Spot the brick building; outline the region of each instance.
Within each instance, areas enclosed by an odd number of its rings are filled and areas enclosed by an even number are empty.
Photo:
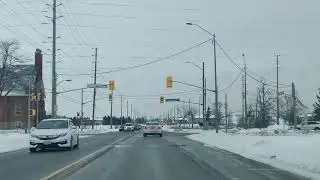
[[[41,50],[37,49],[35,53],[35,61],[34,65],[12,65],[10,69],[6,69],[0,68],[0,72],[3,76],[2,86],[0,94],[0,129],[13,129],[17,127],[23,128],[27,128],[28,124],[28,107],[29,89],[31,94],[38,94],[40,98],[30,98],[30,109],[38,109],[35,116],[30,116],[30,120],[31,126],[37,125],[37,120],[39,121],[45,118],[46,115],[44,98],[45,100],[45,93],[42,75],[42,69],[43,63]]]

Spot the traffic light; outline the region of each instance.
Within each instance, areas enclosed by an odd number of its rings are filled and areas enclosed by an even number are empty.
[[[37,101],[40,101],[41,99],[41,93],[37,93]]]
[[[172,88],[173,87],[173,83],[172,76],[168,76],[166,79],[166,87],[168,88]]]
[[[109,80],[109,90],[115,90],[115,81],[113,80]]]
[[[32,93],[31,96],[31,100],[36,100],[37,98],[36,93]]]
[[[34,109],[29,109],[29,116],[35,116],[36,114],[36,110]]]
[[[160,103],[164,103],[164,97],[162,96],[160,96]]]
[[[112,102],[112,99],[113,97],[111,93],[109,95],[109,102]]]

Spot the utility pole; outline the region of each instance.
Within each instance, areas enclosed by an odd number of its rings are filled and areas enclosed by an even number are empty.
[[[292,107],[292,112],[293,116],[294,126],[295,130],[297,128],[297,124],[296,111],[296,99],[295,90],[295,86],[293,82],[292,83],[292,96],[293,100]]]
[[[129,112],[128,99],[127,102],[127,119],[129,116]]]
[[[201,115],[201,94],[199,97],[199,113],[198,111],[199,115],[198,118],[198,122],[199,122]],[[174,108],[175,110],[175,107]]]
[[[84,116],[83,108],[84,104],[83,99],[84,94],[84,90],[82,87],[81,92],[81,120],[80,121],[81,131],[83,131],[83,114]]]
[[[205,115],[205,110],[206,112],[205,107],[206,109],[205,102],[206,98],[205,97],[206,90],[205,89],[205,76],[204,61],[202,64],[202,88],[203,86],[202,97],[203,106],[202,111],[203,109],[202,114],[202,116],[204,128],[206,130],[208,129],[206,120]],[[200,113],[199,116],[200,118]]]
[[[245,113],[244,102],[244,76],[242,76],[242,92],[241,96],[242,104],[242,122],[244,126],[245,127],[246,127],[245,124],[245,115],[244,111]]]
[[[225,94],[225,131],[227,134],[228,124],[228,107],[227,98],[227,94]]]
[[[131,122],[133,122],[132,111],[132,103],[131,105],[131,117],[130,115],[131,119]]]
[[[277,90],[276,94],[277,102],[277,123],[279,126],[279,120],[280,116],[279,111],[279,56],[281,55],[276,55],[276,62],[277,74],[276,72],[277,76]]]
[[[246,55],[242,54],[244,62],[244,75],[245,73],[244,78],[244,113],[245,123],[245,127],[248,128],[247,112],[247,79],[246,81],[247,73],[247,69],[246,65],[245,56]]]
[[[120,115],[121,122],[121,124],[122,126],[123,114],[122,111],[123,113],[122,109],[123,111],[122,101],[123,103],[122,98],[122,94],[121,96],[121,117]]]
[[[96,87],[94,87],[93,98],[93,104],[92,119],[92,129],[94,129],[95,121],[95,107],[96,103],[95,105],[96,97]],[[94,65],[95,63],[94,70],[94,85],[96,85],[96,81],[97,69],[97,50],[99,49],[95,48],[95,58]]]
[[[193,129],[193,119],[192,115],[190,101],[190,97],[189,99],[188,106],[189,110],[189,114],[191,119],[192,127]]]
[[[31,83],[29,80],[28,94],[28,112],[27,110],[28,118],[28,133],[30,133],[31,124],[30,121],[30,103],[31,89]]]
[[[56,117],[57,103],[56,97],[57,95],[57,86],[56,61],[56,6],[57,8],[56,0],[53,0],[53,16],[52,20],[53,26],[53,34],[52,41],[53,39],[52,48],[52,118],[54,118]]]
[[[214,67],[215,83],[214,81],[215,85],[215,110],[216,126],[216,133],[218,133],[219,126],[220,122],[219,112],[218,103],[219,103],[218,100],[218,93],[217,76],[217,68],[216,51],[216,37],[214,33],[213,35],[214,51]]]
[[[113,121],[112,123],[113,117],[113,97],[112,98],[110,104],[111,102],[111,107],[110,112],[111,110],[110,115],[110,127],[112,130],[113,126]],[[111,95],[113,96],[113,92],[111,92]]]

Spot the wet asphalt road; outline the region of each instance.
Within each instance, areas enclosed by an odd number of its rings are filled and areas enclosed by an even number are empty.
[[[104,155],[95,161],[67,178],[70,180],[86,180],[90,179],[99,180],[165,180],[221,180],[284,180],[298,180],[306,178],[286,172],[258,162],[250,160],[223,150],[207,147],[200,143],[191,141],[187,139],[181,134],[169,133],[164,133],[164,136],[161,138],[157,136],[143,137],[142,134],[138,134],[120,143]]]
[[[72,152],[63,150],[57,151],[50,150],[48,151],[35,153],[31,154],[28,149],[20,150],[15,152],[0,154],[0,180],[38,180],[59,169],[103,147],[123,137],[132,136],[132,133],[115,132],[113,133],[109,133],[91,136],[86,138],[80,138],[80,145],[79,149],[74,149]]]

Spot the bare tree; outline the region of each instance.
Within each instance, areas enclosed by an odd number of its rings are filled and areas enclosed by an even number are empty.
[[[266,87],[265,83],[261,83],[263,84],[257,89],[257,116],[255,124],[255,127],[260,128],[264,128],[269,126],[272,122],[272,115],[271,115],[273,107],[272,98],[272,94],[270,89]]]
[[[181,126],[181,124],[185,122],[192,123],[194,122],[195,115],[197,114],[197,110],[194,106],[190,106],[186,103],[182,103],[184,104],[180,104],[177,108],[177,110],[178,114],[184,119],[181,121],[179,121],[179,125]]]
[[[19,59],[17,54],[18,48],[19,50],[19,45],[18,41],[14,40],[11,40],[7,41],[0,41],[0,61],[1,65],[0,70],[0,96],[7,96],[14,87],[14,83],[8,83],[10,82],[10,78],[9,75],[12,69],[12,67],[15,63],[19,61]],[[6,93],[4,95],[3,93],[6,89]]]

